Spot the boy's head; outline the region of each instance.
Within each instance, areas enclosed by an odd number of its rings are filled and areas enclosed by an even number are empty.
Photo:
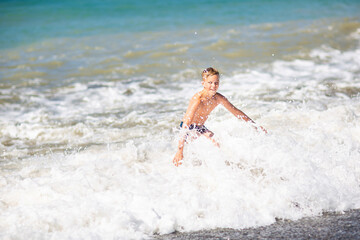
[[[215,95],[219,87],[219,72],[215,69],[211,67],[209,67],[202,72],[202,84],[205,90],[212,95]]]
[[[202,75],[202,79],[204,80],[210,76],[217,75],[219,77],[220,77],[219,73],[215,68],[210,67],[206,68],[204,71],[203,69]]]

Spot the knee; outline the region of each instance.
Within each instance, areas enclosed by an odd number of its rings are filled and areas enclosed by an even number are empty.
[[[212,138],[214,135],[214,133],[210,131],[205,134],[210,138]]]

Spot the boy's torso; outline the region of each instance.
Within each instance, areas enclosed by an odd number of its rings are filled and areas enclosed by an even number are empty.
[[[194,115],[194,117],[192,123],[194,123],[197,125],[204,125],[204,124],[207,119],[209,115],[215,108],[219,103],[219,101],[217,95],[215,95],[209,99],[204,97],[200,97],[200,102],[198,107]]]

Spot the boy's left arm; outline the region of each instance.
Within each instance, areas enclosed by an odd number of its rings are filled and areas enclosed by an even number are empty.
[[[251,123],[255,124],[255,122],[243,112],[239,109],[234,106],[227,98],[220,94],[218,94],[219,100],[222,105],[230,112],[239,119],[243,120],[247,122],[251,122]],[[261,125],[260,127],[266,134],[267,132]],[[255,128],[257,129],[256,126]]]

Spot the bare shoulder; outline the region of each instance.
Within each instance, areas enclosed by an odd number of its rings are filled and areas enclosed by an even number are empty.
[[[195,104],[200,102],[201,98],[202,97],[200,92],[199,92],[195,94],[194,94],[192,98],[190,100],[190,104]]]
[[[191,102],[193,100],[197,101],[198,99],[198,102],[201,98],[202,97],[201,92],[196,92],[198,93],[195,93],[191,99]]]
[[[221,94],[217,92],[215,96],[217,102],[222,103],[225,101],[228,101],[226,97]]]
[[[224,98],[226,97],[221,94],[222,93],[217,92],[215,96],[218,98]]]

